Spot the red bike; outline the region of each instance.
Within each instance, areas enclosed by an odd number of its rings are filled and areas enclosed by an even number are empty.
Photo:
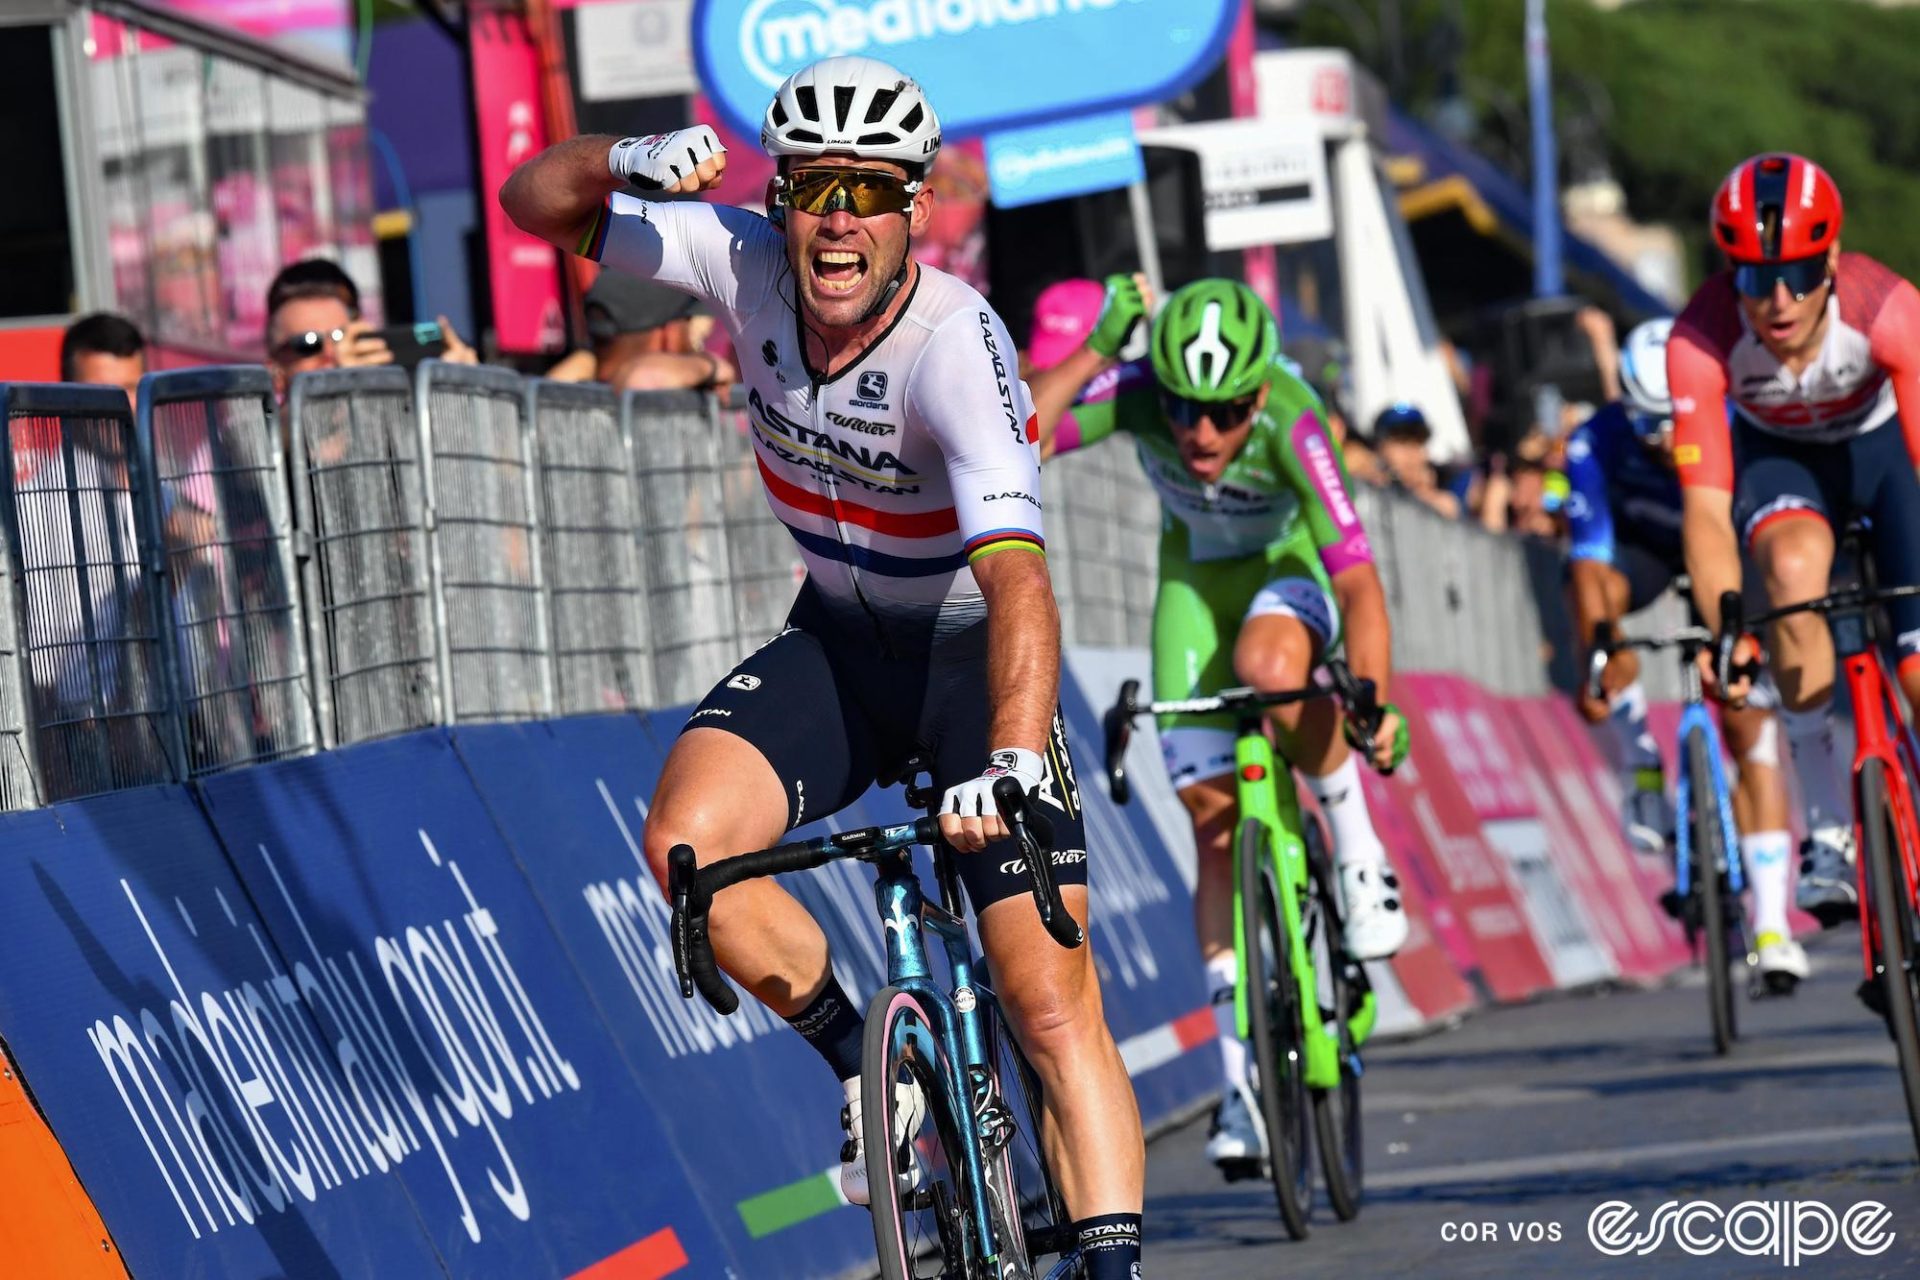
[[[1877,606],[1891,599],[1920,595],[1920,587],[1877,588],[1870,558],[1860,555],[1863,526],[1856,522],[1848,527],[1840,545],[1860,567],[1860,583],[1802,603],[1777,608],[1743,622],[1740,596],[1732,591],[1723,596],[1718,661],[1722,689],[1727,685],[1735,639],[1743,632],[1797,613],[1818,613],[1828,617],[1853,709],[1856,739],[1852,768],[1858,895],[1865,976],[1858,993],[1867,1006],[1885,1018],[1896,1045],[1904,1095],[1918,1150],[1920,1146],[1920,809],[1915,790],[1920,753],[1904,710],[1901,693],[1882,656],[1887,629]]]

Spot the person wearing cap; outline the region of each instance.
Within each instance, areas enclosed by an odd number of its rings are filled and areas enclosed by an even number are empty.
[[[710,329],[712,321],[692,295],[617,271],[602,271],[584,299],[585,322],[592,349],[569,356],[546,375],[561,381],[599,381],[617,390],[723,389],[738,378],[730,363],[700,348],[701,329]]]
[[[1448,518],[1457,518],[1460,510],[1459,498],[1440,487],[1436,470],[1426,452],[1433,432],[1419,407],[1406,402],[1395,402],[1376,415],[1371,443],[1389,475],[1391,484]]]
[[[1054,873],[1069,913],[1086,922],[1089,849],[1061,719],[1059,618],[1045,559],[1034,413],[1006,327],[974,287],[916,260],[912,245],[932,228],[934,197],[925,180],[942,144],[939,119],[916,81],[877,59],[835,56],[798,70],[778,88],[764,115],[760,143],[778,164],[765,192],[766,214],[714,202],[649,200],[626,191],[691,193],[720,185],[727,155],[709,127],[636,138],[576,137],[525,162],[500,191],[501,206],[521,229],[619,270],[691,293],[711,306],[734,338],[757,461],[771,507],[792,533],[808,572],[784,629],[707,694],[672,747],[646,821],[644,852],[663,881],[673,847],[690,846],[704,863],[776,844],[788,830],[841,810],[915,754],[927,762],[1003,1012],[1039,1078],[1054,1171],[1067,1201],[1085,1280],[1138,1280],[1145,1152],[1136,1099],[1104,1014],[1091,949],[1056,946],[1033,907],[1024,865],[991,794],[1001,778],[1015,779],[1054,828]],[[794,1027],[835,1073],[843,1088],[840,1188],[848,1202],[869,1204],[861,1089],[862,1015],[833,975],[826,936],[804,906],[773,881],[758,878],[726,890],[709,926],[718,964]],[[894,1117],[898,1134],[923,1134],[928,1110],[918,1088],[901,1087]],[[920,1179],[915,1145],[896,1152],[903,1190]]]

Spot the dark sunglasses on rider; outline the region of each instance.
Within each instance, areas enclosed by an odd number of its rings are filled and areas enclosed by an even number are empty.
[[[1162,407],[1168,419],[1177,427],[1187,430],[1196,428],[1201,418],[1206,418],[1213,422],[1216,430],[1225,431],[1237,429],[1251,419],[1258,401],[1258,392],[1234,400],[1219,402],[1193,400],[1162,390],[1160,397]]]
[[[1734,271],[1734,284],[1740,294],[1750,299],[1763,300],[1773,295],[1776,282],[1784,284],[1795,302],[1802,300],[1829,280],[1828,258],[1824,253],[1800,259],[1766,264],[1736,264]]]
[[[327,344],[343,342],[347,335],[344,328],[337,328],[330,331],[308,331],[288,337],[274,347],[271,353],[278,361],[289,362],[304,359],[320,354]]]
[[[905,212],[911,207],[914,193],[906,179],[884,171],[854,168],[797,168],[781,179],[775,198],[778,204],[811,215],[820,216],[846,209],[861,218]]]

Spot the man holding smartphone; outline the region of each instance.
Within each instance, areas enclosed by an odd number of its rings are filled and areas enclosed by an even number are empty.
[[[336,262],[314,257],[284,267],[269,286],[267,298],[268,365],[273,376],[277,398],[284,401],[292,374],[320,369],[394,363],[396,354],[385,335],[361,316],[358,287]],[[478,364],[477,354],[459,338],[444,315],[437,319],[445,350],[433,353],[451,363]]]

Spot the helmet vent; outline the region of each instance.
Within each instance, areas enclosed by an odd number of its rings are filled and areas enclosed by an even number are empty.
[[[782,102],[777,97],[771,105],[771,115],[775,126],[783,127],[788,123],[789,117]]]
[[[919,128],[925,117],[924,106],[916,102],[900,122],[901,128],[910,134]]]
[[[873,146],[889,146],[897,143],[901,140],[898,135],[892,132],[885,131],[860,135],[856,140],[855,145],[860,147]]]
[[[817,122],[821,117],[815,89],[810,85],[801,85],[794,88],[794,98],[803,119]]]
[[[835,132],[846,132],[855,94],[854,87],[842,85],[833,87],[834,110],[835,114],[834,126]]]
[[[898,91],[891,89],[876,90],[870,101],[863,123],[871,124],[884,120],[898,98]]]
[[[811,130],[791,129],[787,134],[793,141],[818,144],[823,142],[821,135]]]
[[[1814,224],[1809,238],[1816,242],[1825,240],[1828,234],[1829,223],[1823,220]]]

